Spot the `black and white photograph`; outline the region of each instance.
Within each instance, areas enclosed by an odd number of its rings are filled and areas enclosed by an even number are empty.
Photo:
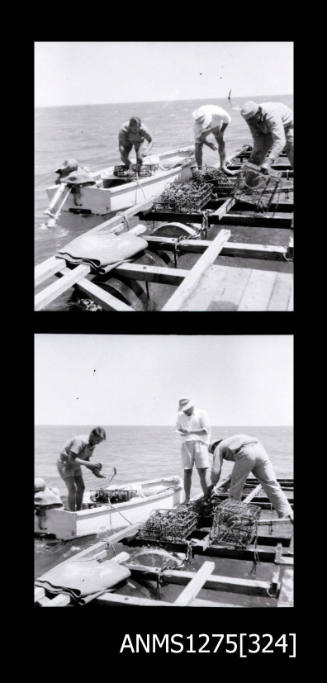
[[[202,311],[211,313],[225,311],[293,311],[293,43],[289,41],[137,41],[35,41],[35,311],[99,313],[104,312]]]
[[[35,480],[34,505],[35,565],[35,605],[39,607],[143,607],[293,608],[293,336],[287,335],[201,335],[35,334]]]

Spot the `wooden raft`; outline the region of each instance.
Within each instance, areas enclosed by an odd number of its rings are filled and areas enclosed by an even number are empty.
[[[242,203],[232,197],[223,200],[209,202],[207,216],[208,227],[218,224],[221,229],[213,240],[160,237],[151,234],[151,227],[158,221],[177,221],[183,224],[201,224],[203,213],[188,214],[160,213],[152,211],[153,201],[147,201],[137,205],[88,231],[99,234],[110,232],[118,234],[130,228],[130,222],[139,218],[148,229],[144,236],[151,251],[163,250],[168,252],[191,253],[200,254],[192,269],[155,266],[127,262],[112,270],[109,276],[148,283],[172,284],[176,289],[161,311],[259,311],[293,311],[293,273],[271,270],[215,264],[218,257],[225,256],[266,261],[290,261],[293,256],[293,238],[286,246],[236,242],[230,242],[232,227],[243,228],[293,230],[293,198],[291,189],[281,194],[279,203],[270,207],[271,211],[260,214],[242,208]],[[51,257],[35,268],[35,285],[37,289],[55,275],[58,279],[37,292],[35,299],[35,311],[42,310],[63,294],[74,288],[86,295],[106,311],[133,312],[133,307],[103,289],[92,281],[95,277],[87,264],[72,267],[62,259]],[[286,160],[281,165],[286,169]],[[290,170],[285,170],[285,174],[291,174]]]

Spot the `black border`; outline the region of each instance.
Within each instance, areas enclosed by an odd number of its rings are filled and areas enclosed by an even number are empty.
[[[38,627],[38,638],[45,643],[49,638],[54,644],[60,642],[60,651],[67,648],[66,634],[80,633],[81,637],[81,653],[85,636],[96,644],[93,660],[98,670],[97,658],[101,659],[102,675],[111,676],[111,672],[104,659],[119,656],[118,664],[127,664],[132,670],[140,661],[142,665],[159,663],[160,668],[168,656],[176,665],[182,656],[183,667],[186,661],[194,667],[209,663],[218,665],[212,669],[212,675],[219,675],[221,662],[238,663],[238,658],[228,656],[223,659],[214,655],[207,655],[204,659],[199,655],[167,655],[153,661],[153,655],[118,655],[123,635],[127,632],[233,633],[248,632],[279,634],[283,632],[298,632],[301,609],[301,595],[297,588],[297,569],[295,570],[295,607],[287,609],[258,608],[209,610],[201,608],[190,610],[182,608],[178,610],[142,608],[125,611],[121,608],[113,608],[102,617],[98,609],[93,617],[88,609],[82,612],[67,609],[63,623],[62,610],[48,611],[33,610],[33,616]],[[293,335],[296,349],[300,333],[298,301],[303,281],[299,283],[296,277],[296,308],[294,313],[235,313],[221,312],[217,315],[208,313],[136,313],[132,314],[112,313],[107,316],[91,316],[84,313],[33,312],[33,290],[28,314],[31,345],[33,347],[34,334],[72,334],[76,333],[95,334],[246,334]],[[254,663],[266,664],[265,674],[273,660],[284,668],[287,663],[294,664],[296,660],[263,655],[240,660],[242,670],[250,664],[252,672]],[[153,37],[150,29],[140,32],[144,35],[135,39],[131,27],[123,38],[103,36],[104,40],[164,40],[168,38]],[[219,26],[225,25],[222,18],[215,23],[216,27],[205,40],[221,40]],[[187,41],[203,40],[194,28],[187,34]],[[176,25],[168,30],[169,40],[181,40],[176,34]],[[241,34],[247,34],[245,25],[243,30],[231,36],[230,40],[244,40]],[[192,6],[184,10],[196,18],[200,6]],[[245,14],[251,18],[258,10],[254,7],[245,6]],[[36,39],[51,40],[50,36],[41,35],[32,40],[32,52]],[[299,516],[295,541],[296,553],[298,550],[298,529],[300,525]],[[296,257],[299,264],[299,244],[297,239]],[[204,15],[208,18],[213,8],[207,8]],[[75,8],[75,13],[84,13],[87,9]],[[163,9],[158,7],[156,25]],[[262,22],[269,22],[269,18],[262,13]],[[294,41],[294,31],[293,36],[289,35],[283,39]],[[34,264],[34,248],[32,244],[32,261]],[[59,40],[65,38],[61,29]],[[286,21],[283,7],[283,26]],[[296,467],[296,481],[298,481],[298,467]],[[29,251],[29,239],[27,239],[27,254]],[[50,627],[51,636],[45,636]],[[136,13],[140,17],[140,7]],[[154,669],[154,677],[159,673]],[[186,33],[184,25],[182,36]],[[275,35],[270,41],[277,40]],[[296,394],[294,384],[294,399]],[[62,640],[63,632],[66,637]],[[296,182],[298,188],[298,176]]]

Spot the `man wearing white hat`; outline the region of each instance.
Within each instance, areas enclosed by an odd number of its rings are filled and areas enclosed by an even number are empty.
[[[193,401],[187,398],[179,400],[179,409],[176,427],[177,432],[182,436],[182,447],[181,451],[182,463],[184,470],[184,480],[185,502],[188,503],[190,499],[193,466],[197,468],[203,493],[206,494],[207,490],[206,473],[209,466],[209,458],[208,447],[210,440],[210,426],[207,414],[204,410],[196,409]]]
[[[241,114],[250,128],[253,140],[253,152],[249,160],[260,166],[262,171],[269,172],[270,167],[277,159],[281,152],[285,149],[291,164],[293,168],[294,137],[293,124],[293,113],[291,109],[283,103],[269,102],[258,104],[253,101],[246,101],[241,109]]]
[[[220,167],[226,174],[232,174],[226,167],[226,159],[224,133],[231,120],[229,114],[221,107],[214,105],[203,105],[192,113],[194,121],[195,153],[195,158],[199,169],[201,170],[203,158],[203,146],[204,144],[213,150],[218,150],[220,161]],[[213,135],[218,145],[216,145],[206,139],[209,134]]]

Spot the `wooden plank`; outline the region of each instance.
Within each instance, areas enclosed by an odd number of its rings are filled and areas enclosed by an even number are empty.
[[[292,302],[293,280],[293,274],[289,273],[283,273],[279,272],[277,275],[276,280],[274,284],[268,306],[268,311],[277,311],[288,310],[291,300]]]
[[[283,260],[286,253],[286,248],[281,246],[244,243],[229,242],[221,249],[220,256],[228,256],[250,258],[255,258],[271,260]],[[185,253],[204,253],[205,249],[210,246],[212,240],[188,239],[178,241],[178,251]],[[167,251],[174,251],[177,243],[176,238],[162,237],[158,237],[145,234],[144,237],[148,242],[150,249],[155,250],[163,249]]]
[[[114,606],[112,605],[131,607],[175,607],[176,603],[169,602],[158,599],[158,600],[147,598],[141,598],[132,596],[128,596],[120,594],[105,593],[93,601],[93,604],[99,606]],[[187,606],[192,607],[226,607],[236,608],[241,606],[219,601],[201,600],[203,599],[196,598]]]
[[[94,302],[101,305],[104,309],[104,310],[113,311],[134,312],[134,309],[101,288],[90,280],[83,278],[75,285],[76,289],[80,290],[88,294]],[[63,274],[70,272],[68,268],[64,268],[61,272]]]
[[[266,271],[252,270],[245,290],[239,304],[238,311],[262,311],[266,310],[271,296],[272,289],[276,279],[277,273],[273,271]]]
[[[246,243],[229,242],[221,251],[221,256],[228,256],[250,258],[254,258],[270,260],[276,260],[280,261],[283,260],[286,253],[285,247],[273,245],[266,245]]]
[[[281,525],[285,525],[290,523],[290,520],[287,518],[277,518],[275,519],[262,519],[257,521],[258,526],[273,526],[276,524]]]
[[[191,602],[189,606],[190,607],[216,607],[233,608],[237,608],[246,607],[243,605],[238,605],[230,603],[219,601],[213,600],[215,601],[206,600],[197,598]]]
[[[184,269],[160,267],[156,266],[150,266],[130,263],[126,263],[119,266],[111,272],[117,276],[124,277],[138,280],[168,284],[179,285],[189,274],[191,270]]]
[[[195,599],[195,598],[206,582],[208,576],[213,572],[215,567],[214,562],[205,561],[202,566],[191,580],[184,590],[183,590],[174,603],[175,606],[186,606]]]
[[[260,561],[261,562],[268,562],[273,563],[275,558],[275,550],[264,546],[249,546],[246,550],[232,549],[225,546],[217,545],[214,544],[207,547],[204,551],[200,546],[194,545],[193,548],[195,554],[205,555],[206,556],[236,559],[248,561],[254,561],[258,556]]]
[[[259,492],[261,492],[261,484],[258,484],[253,490],[252,492],[248,494],[244,500],[241,502],[248,504],[249,504],[254,497],[258,495]]]
[[[230,577],[213,574],[213,575],[206,579],[203,588],[224,591],[228,591],[234,593],[240,593],[258,595],[265,595],[270,586],[269,582],[250,579],[246,579]],[[156,579],[159,573],[165,582],[180,585],[187,585],[189,581],[194,578],[194,571],[172,570],[166,570],[161,572],[153,567],[148,567],[141,565],[136,565],[132,563],[127,563],[126,565],[135,577],[143,576],[150,580]]]
[[[221,219],[221,225],[234,225],[240,227],[245,226],[263,228],[272,227],[280,229],[290,229],[292,220],[292,215],[282,213],[278,215],[277,213],[269,215],[268,211],[266,214],[258,213],[254,215],[248,215],[244,212],[243,214],[225,214]]]
[[[35,267],[34,274],[35,287],[36,287],[43,282],[48,279],[62,269],[62,265],[63,263],[62,259],[59,259],[54,256],[39,264]]]
[[[220,219],[232,208],[236,203],[236,199],[233,197],[228,197],[224,202],[218,209],[211,214],[210,213],[210,217],[217,217]]]
[[[230,268],[227,266],[212,266],[208,275],[208,280],[210,277],[211,287],[211,302],[207,309],[209,311],[220,311],[222,310],[237,311],[243,294],[246,289],[251,273],[251,269],[239,268]],[[221,281],[217,281],[216,270],[225,275]]]
[[[214,262],[224,245],[230,236],[230,230],[221,230],[205,252],[189,272],[188,276],[184,280],[172,296],[161,310],[164,311],[176,311],[181,309],[188,296],[194,291],[206,269]]]
[[[156,600],[148,598],[141,598],[134,596],[129,596],[121,594],[105,593],[95,599],[92,604],[98,606],[110,606],[114,605],[118,606],[135,607],[149,607],[153,606],[158,607],[169,607],[173,606],[173,603],[161,600]]]
[[[185,300],[183,308],[184,311],[202,311],[211,310],[210,305],[212,301],[213,294],[218,297],[218,293],[222,290],[228,274],[225,270],[231,270],[225,267],[221,267],[211,266],[206,273],[205,272],[196,288],[186,300]]]
[[[76,267],[71,270],[65,275],[55,282],[50,285],[35,296],[35,310],[37,311],[41,310],[50,303],[57,298],[80,280],[84,278],[88,273],[89,275],[91,269],[89,265],[82,264]]]

